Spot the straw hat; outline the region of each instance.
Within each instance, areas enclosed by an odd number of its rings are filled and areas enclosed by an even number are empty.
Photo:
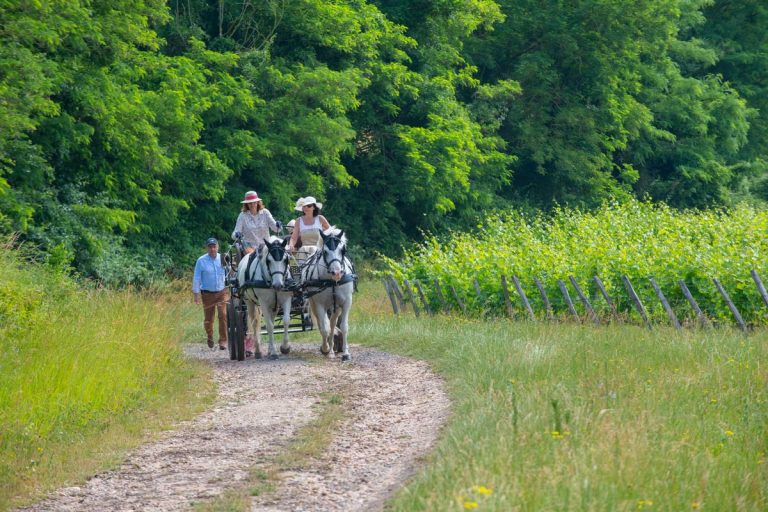
[[[261,200],[258,195],[257,192],[253,191],[249,191],[245,193],[244,200],[240,202],[243,203],[261,202]]]

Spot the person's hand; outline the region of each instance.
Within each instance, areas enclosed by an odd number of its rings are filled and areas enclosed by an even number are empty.
[[[238,231],[237,230],[234,234],[234,239],[237,240],[241,239],[242,237],[242,233]]]
[[[200,304],[201,302],[201,298],[199,293],[195,293],[194,295],[193,293],[194,299],[194,303],[196,304]]]
[[[276,220],[276,226],[278,230],[282,230],[283,226],[282,222],[278,220],[277,222]]]

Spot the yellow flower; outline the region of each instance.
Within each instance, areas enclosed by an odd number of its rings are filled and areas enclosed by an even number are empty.
[[[491,495],[493,492],[493,490],[484,486],[480,485],[476,485],[472,487],[472,490],[477,493],[484,495]]]
[[[463,504],[464,508],[467,509],[475,509],[479,506],[477,502],[473,501],[465,501]]]
[[[734,434],[734,432],[729,430],[726,430],[725,433],[726,436],[733,436]]]
[[[650,500],[638,500],[637,503],[637,509],[639,510],[643,510],[644,508],[648,508],[652,506],[654,501]]]
[[[696,502],[692,502],[691,507],[693,510],[697,510],[700,509],[701,505],[701,503],[697,501]]]

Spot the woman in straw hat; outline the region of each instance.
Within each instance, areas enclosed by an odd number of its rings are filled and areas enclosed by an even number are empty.
[[[241,236],[245,246],[245,252],[250,253],[264,245],[264,239],[269,239],[269,230],[277,232],[280,228],[280,224],[273,217],[269,210],[265,208],[263,202],[255,191],[247,191],[242,202],[242,210],[238,216],[232,236],[233,240],[237,238],[239,234]]]
[[[327,229],[331,226],[324,216],[319,213],[323,205],[311,196],[297,200],[295,210],[302,212],[303,215],[296,220],[288,247],[289,251],[301,246],[301,252],[296,258],[303,260],[315,251],[321,240],[320,232]]]

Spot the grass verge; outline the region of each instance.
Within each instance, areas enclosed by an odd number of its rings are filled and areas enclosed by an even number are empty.
[[[652,331],[632,326],[595,326],[476,320],[442,316],[417,319],[410,315],[382,314],[380,294],[372,292],[358,302],[360,313],[367,310],[365,321],[355,321],[352,341],[426,360],[445,380],[455,411],[425,467],[387,506],[392,511],[475,509],[499,511],[602,510],[725,510],[768,511],[768,337],[763,330],[745,336],[734,330],[681,331],[658,327]]]
[[[146,440],[147,434],[167,427],[174,421],[191,417],[205,407],[213,398],[214,392],[207,367],[184,357],[180,344],[183,334],[178,320],[183,313],[177,294],[172,295],[86,289],[65,276],[19,260],[11,251],[2,250],[4,264],[0,276],[0,510],[26,503],[53,488],[78,482],[99,471],[118,463],[127,450]]]

